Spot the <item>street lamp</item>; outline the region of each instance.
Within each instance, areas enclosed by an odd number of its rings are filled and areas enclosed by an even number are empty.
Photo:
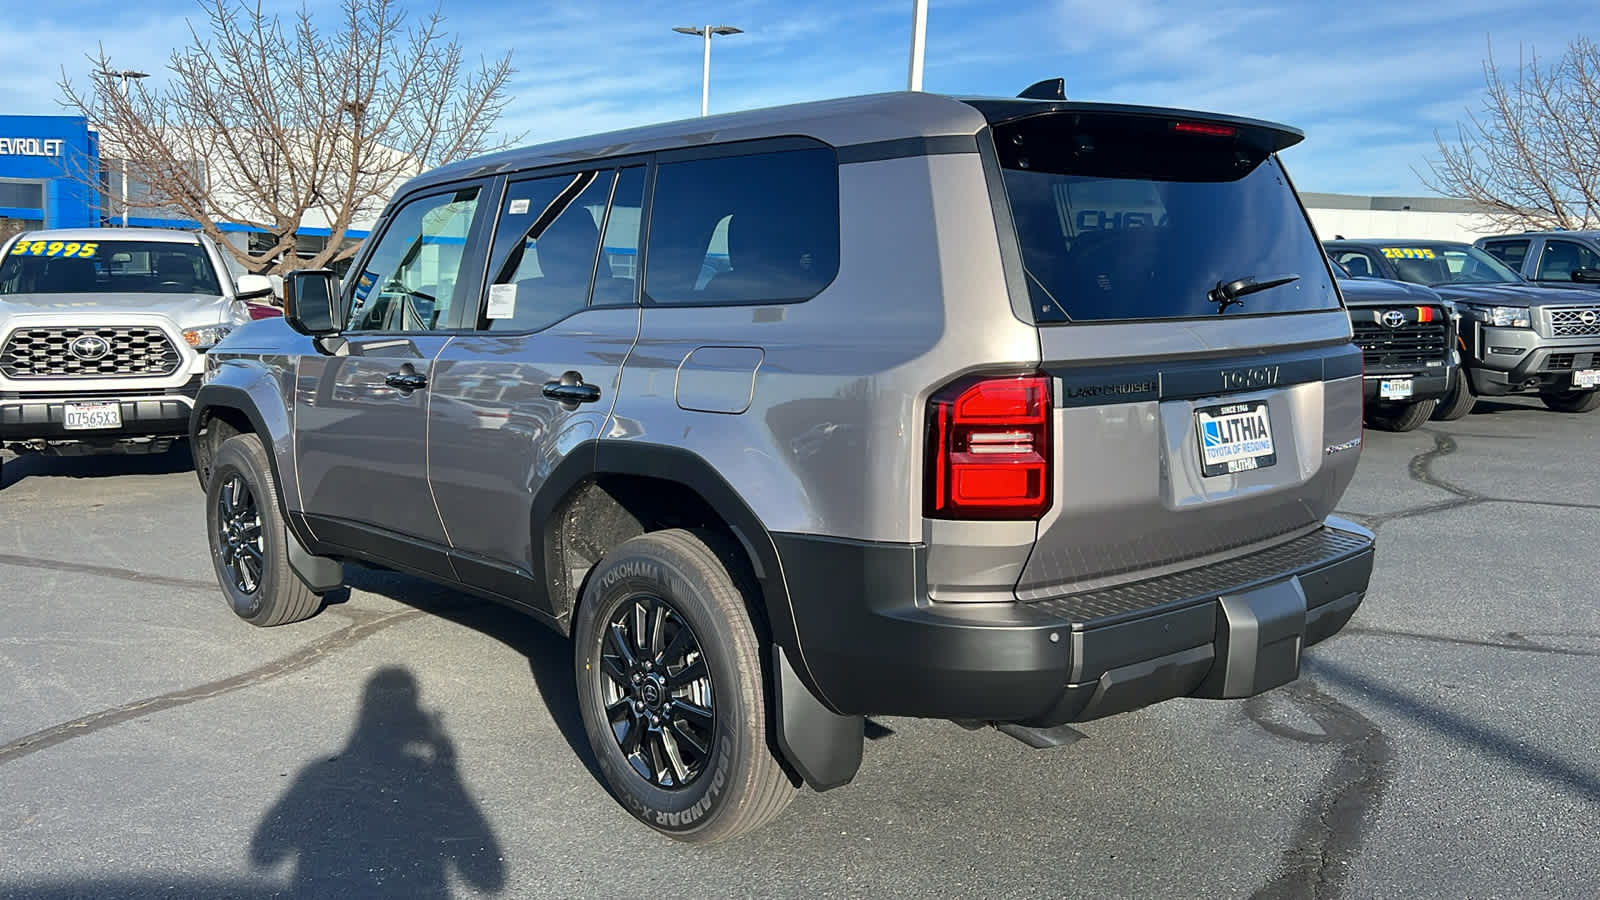
[[[713,35],[723,36],[742,33],[742,29],[724,25],[715,26],[707,25],[702,27],[673,27],[674,31],[679,33],[704,37],[704,56],[702,86],[701,117],[707,116],[708,111],[709,73],[711,46],[711,39]]]
[[[122,226],[127,228],[128,222],[128,190],[127,186],[129,169],[127,157],[127,145],[122,146],[121,210]],[[126,106],[128,94],[128,79],[140,79],[148,77],[148,73],[131,70],[105,70],[101,73],[108,78],[117,78],[121,80],[123,100]]]
[[[908,83],[908,90],[915,92],[922,91],[927,10],[927,0],[913,0],[913,22]]]

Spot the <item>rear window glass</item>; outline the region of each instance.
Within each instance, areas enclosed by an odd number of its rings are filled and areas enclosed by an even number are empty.
[[[1228,316],[1335,309],[1339,306],[1320,247],[1275,157],[1227,137],[1170,133],[1164,123],[1103,121],[1086,125],[1064,116],[1043,116],[996,128],[996,140],[1037,322],[1195,317],[1219,314],[1219,304],[1209,297],[1219,285],[1250,279],[1260,283],[1298,276],[1278,286],[1244,294],[1225,308]]]
[[[29,239],[25,237],[14,243],[0,267],[0,294],[45,293],[153,293],[221,295],[221,288],[208,256],[199,244],[150,241],[71,241],[56,239]]]
[[[650,223],[644,287],[648,302],[666,305],[727,305],[774,303],[809,299],[834,280],[839,264],[838,182],[836,158],[831,148],[817,148],[667,163],[658,167]]]

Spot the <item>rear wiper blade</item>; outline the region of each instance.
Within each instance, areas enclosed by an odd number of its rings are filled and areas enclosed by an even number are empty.
[[[1235,305],[1243,306],[1243,296],[1294,282],[1301,277],[1297,274],[1290,273],[1259,280],[1252,276],[1242,278],[1226,283],[1220,282],[1207,293],[1208,300],[1218,304],[1218,314],[1222,313],[1229,307]]]

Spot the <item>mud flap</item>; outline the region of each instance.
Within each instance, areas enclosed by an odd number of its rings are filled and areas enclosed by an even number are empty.
[[[1298,678],[1307,620],[1307,600],[1297,577],[1247,591],[1219,597],[1214,663],[1208,675],[1191,696],[1226,699],[1250,697]]]
[[[864,717],[840,715],[826,708],[807,688],[794,670],[781,646],[773,645],[773,666],[776,676],[775,692],[778,708],[775,718],[777,744],[784,757],[808,786],[819,792],[842,786],[853,779],[862,761],[864,745]]]

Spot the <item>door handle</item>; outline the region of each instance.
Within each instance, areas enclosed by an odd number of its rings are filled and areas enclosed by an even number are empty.
[[[576,408],[578,404],[598,401],[601,397],[601,391],[598,386],[584,383],[581,374],[570,371],[563,374],[560,380],[547,382],[541,390],[545,397],[560,402],[569,411]]]
[[[407,392],[424,388],[428,385],[427,376],[416,372],[395,372],[387,374],[384,380],[388,386]]]

